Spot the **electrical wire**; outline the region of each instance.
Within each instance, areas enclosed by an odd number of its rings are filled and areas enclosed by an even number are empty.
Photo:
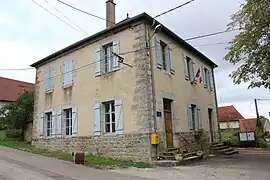
[[[46,11],[53,16],[67,25],[73,29],[80,33],[83,33],[80,31],[76,28],[71,25],[67,22],[63,20],[54,14],[44,7],[38,3],[34,0],[31,0],[31,1],[41,8]]]
[[[106,20],[106,19],[101,17],[88,12],[80,9],[71,5],[60,0],[56,0],[59,2],[66,6],[67,6],[78,11],[93,17],[95,17],[102,20],[116,24],[114,23],[116,22],[110,22],[112,21]]]
[[[51,5],[50,4],[47,0],[42,0],[45,2],[50,6],[56,11],[62,15],[64,17],[72,24],[82,31],[84,33],[87,35],[90,35],[85,31],[80,27],[80,26],[75,23],[69,18],[65,15],[59,10],[55,7]]]
[[[185,3],[175,7],[171,9],[159,14],[153,17],[155,18],[159,17],[173,11],[179,8],[189,4],[192,2],[196,1],[195,0],[191,0]]]
[[[15,67],[15,69],[9,68],[5,69],[0,69],[0,71],[17,71],[30,70],[35,70],[35,68],[20,68],[16,69]]]

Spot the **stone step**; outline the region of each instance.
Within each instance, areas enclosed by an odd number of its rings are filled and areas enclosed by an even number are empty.
[[[153,162],[156,166],[169,167],[176,166],[180,165],[180,162],[175,160],[159,160],[157,161],[153,161]]]
[[[179,148],[167,148],[166,152],[172,152],[179,151]]]
[[[175,152],[163,152],[162,155],[167,156],[173,156],[177,153]]]
[[[226,152],[225,152],[222,154],[228,155],[239,154],[239,151],[237,150],[232,149],[234,150]]]
[[[215,150],[220,150],[225,149],[230,147],[226,145],[222,145],[224,146],[219,146],[211,149]]]
[[[203,156],[199,156],[196,155],[188,157],[187,158],[183,158],[182,162],[181,160],[180,163],[181,165],[185,165],[189,164],[194,163],[203,159]]]
[[[219,146],[224,146],[226,144],[222,143],[217,143],[219,144],[211,144],[210,147],[212,148],[221,147]]]
[[[183,157],[186,158],[194,156],[197,156],[196,152],[191,152],[183,154]]]
[[[159,156],[161,158],[159,159],[166,160],[175,160],[175,156],[173,155],[163,155]]]
[[[233,151],[234,149],[229,147],[228,148],[217,150],[217,152],[221,153],[230,152],[228,151]]]

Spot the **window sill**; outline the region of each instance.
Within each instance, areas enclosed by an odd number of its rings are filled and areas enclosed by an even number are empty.
[[[105,131],[104,136],[115,136],[118,135],[114,132],[115,133],[106,133]]]
[[[48,94],[53,93],[54,89],[49,89],[51,90],[45,90],[45,94]]]
[[[73,86],[73,82],[72,84],[64,85],[63,84],[62,88],[65,89],[69,88]]]

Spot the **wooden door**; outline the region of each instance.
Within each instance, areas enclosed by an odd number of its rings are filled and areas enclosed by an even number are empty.
[[[165,99],[163,101],[164,113],[165,129],[166,137],[166,141],[167,147],[173,147],[173,140],[172,123],[172,119],[171,102],[173,101]]]
[[[211,142],[213,142],[213,123],[212,114],[213,110],[209,108],[208,107],[208,112],[209,126],[210,130]]]

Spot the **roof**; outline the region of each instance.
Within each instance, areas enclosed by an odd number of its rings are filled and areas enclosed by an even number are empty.
[[[251,118],[249,119],[241,119],[240,122],[240,131],[242,132],[246,132],[255,131],[256,129],[256,125],[257,119],[255,118]]]
[[[126,26],[133,24],[133,23],[142,21],[148,23],[146,24],[152,25],[154,20],[151,16],[146,13],[143,13],[128,19],[122,21],[116,24],[116,25],[101,31],[97,33],[79,41],[71,45],[52,54],[32,64],[31,66],[36,68],[42,65],[52,61],[56,58],[57,58],[67,53],[69,53],[74,50],[84,46],[90,44],[101,36],[105,35],[116,30],[124,28]],[[196,55],[203,59],[208,64],[214,68],[218,66],[217,65],[207,57],[199,51],[185,41],[176,34],[166,27],[159,22],[155,20],[156,24],[161,24],[162,26],[161,32],[165,33],[173,39],[180,43],[182,45],[188,50],[192,52]]]
[[[220,122],[233,121],[243,119],[245,118],[236,110],[234,106],[230,105],[232,106],[228,106],[218,107],[218,121]]]
[[[2,101],[13,102],[17,100],[21,93],[25,90],[35,91],[34,90],[34,84],[21,81],[10,79],[2,77],[0,77],[0,101]]]

